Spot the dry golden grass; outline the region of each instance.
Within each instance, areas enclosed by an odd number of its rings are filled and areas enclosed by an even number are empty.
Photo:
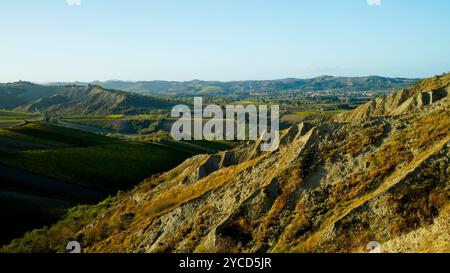
[[[412,93],[415,94],[420,92],[433,90],[447,85],[450,84],[450,74],[448,73],[447,73],[442,75],[426,79],[415,84],[411,89]]]

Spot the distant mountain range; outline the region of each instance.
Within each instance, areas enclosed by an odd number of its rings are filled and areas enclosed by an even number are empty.
[[[187,95],[224,95],[238,97],[243,97],[251,95],[252,93],[265,94],[271,94],[283,91],[314,91],[331,90],[354,91],[365,91],[374,90],[379,91],[406,88],[420,79],[395,78],[391,78],[375,76],[359,77],[343,77],[321,76],[316,78],[306,79],[291,79],[271,80],[249,81],[233,81],[229,82],[211,81],[203,81],[197,80],[181,82],[171,81],[139,81],[135,82],[127,81],[115,81],[117,80],[103,82],[97,81],[89,83],[84,82],[64,83],[53,83],[50,85],[60,85],[73,84],[85,86],[91,84],[99,85],[105,88],[114,89],[149,95],[170,95],[174,96]]]
[[[62,82],[42,85],[21,81],[22,82],[0,84],[0,109],[15,110],[29,112],[41,112],[67,114],[110,114],[114,113],[131,114],[141,113],[156,109],[167,109],[175,104],[174,99],[185,96],[225,96],[231,98],[243,98],[266,95],[276,97],[296,96],[308,91],[320,92],[325,91],[354,92],[373,91],[389,91],[410,87],[418,79],[388,78],[375,76],[363,77],[342,77],[322,76],[317,78],[307,79],[292,79],[257,81],[235,81],[231,82],[203,81],[196,80],[184,82],[164,81],[150,81],[134,82],[118,81],[94,82],[90,83],[82,82],[66,83]],[[170,97],[170,99],[154,98],[158,96]]]
[[[164,109],[173,106],[173,103],[167,100],[127,92],[108,89],[103,88],[97,85],[87,85],[83,86],[71,85],[61,85],[49,86],[39,85],[28,82],[18,82],[14,83],[0,84],[0,108],[28,112],[45,112],[50,113],[57,112],[61,114],[111,114],[116,113],[131,114],[147,112],[153,109]]]

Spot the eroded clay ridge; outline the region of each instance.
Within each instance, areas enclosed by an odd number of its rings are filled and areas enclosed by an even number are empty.
[[[233,150],[214,155],[202,155],[191,158],[176,168],[158,177],[148,179],[122,198],[115,206],[82,230],[76,238],[92,252],[338,252],[365,251],[367,243],[374,240],[380,242],[385,251],[450,251],[449,230],[449,191],[450,187],[449,146],[450,121],[449,104],[449,75],[427,79],[410,89],[368,103],[348,114],[342,115],[334,122],[312,124],[302,123],[281,133],[279,150],[268,153],[259,152],[259,143],[247,143]]]

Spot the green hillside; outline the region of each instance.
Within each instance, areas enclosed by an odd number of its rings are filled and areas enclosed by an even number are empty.
[[[67,182],[104,191],[111,192],[128,187],[151,174],[170,169],[193,154],[160,145],[125,141],[82,131],[41,123],[34,123],[0,130],[0,164],[9,166],[39,174]]]
[[[39,112],[43,112],[55,114],[103,114],[126,113],[136,114],[145,113],[151,110],[160,109],[166,109],[171,107],[175,104],[168,100],[146,96],[109,89],[105,89],[97,85],[78,86],[76,85],[54,85],[50,86],[34,84],[29,82],[18,82],[14,83],[0,83],[0,109],[13,110],[32,113]]]
[[[6,243],[13,238],[23,235],[25,231],[51,224],[59,219],[69,208],[79,204],[89,204],[96,203],[110,195],[116,195],[117,191],[130,188],[149,176],[169,170],[191,156],[200,153],[212,152],[228,147],[222,144],[211,144],[192,145],[172,142],[158,143],[148,143],[128,141],[46,123],[38,122],[0,129],[0,206],[11,208],[3,213],[4,224],[0,227],[3,234],[0,238],[0,244]]]
[[[255,92],[272,96],[279,96],[283,97],[287,92],[294,91],[302,92],[312,90],[320,91],[325,90],[368,91],[366,90],[390,90],[408,87],[418,79],[391,78],[375,76],[357,77],[343,77],[321,76],[316,78],[306,79],[295,79],[295,78],[275,80],[247,81],[233,81],[229,82],[211,81],[202,81],[198,80],[182,82],[168,81],[143,81],[135,82],[117,81],[93,82],[105,88],[116,89],[143,94],[154,95],[168,95],[175,96],[198,95],[216,95],[236,97],[247,97]]]

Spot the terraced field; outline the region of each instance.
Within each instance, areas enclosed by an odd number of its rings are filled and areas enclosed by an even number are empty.
[[[4,110],[0,110],[0,128],[9,127],[15,124],[19,124],[28,121],[36,121],[40,118],[39,114],[26,113],[11,111]]]

